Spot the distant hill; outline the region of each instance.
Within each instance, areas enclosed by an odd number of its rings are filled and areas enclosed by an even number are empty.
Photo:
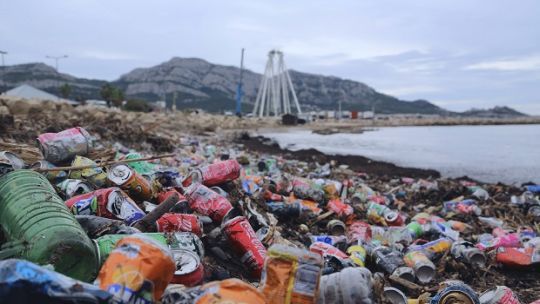
[[[499,118],[503,118],[518,117],[527,116],[526,114],[516,111],[516,110],[506,106],[497,106],[490,109],[473,109],[460,113],[461,116],[474,117]]]
[[[177,100],[182,100],[183,106],[210,108],[218,110],[233,109],[235,97],[236,87],[240,71],[238,67],[212,64],[202,59],[190,58],[174,58],[166,62],[150,68],[139,68],[121,76],[115,83],[123,88],[128,96],[135,96],[152,100],[163,99],[165,95],[168,99],[177,91]],[[300,103],[304,109],[320,109],[337,110],[338,101],[342,100],[342,110],[370,110],[374,107],[378,113],[410,113],[441,114],[447,112],[437,106],[426,101],[407,102],[378,92],[363,83],[334,77],[311,74],[291,70],[290,75]],[[243,88],[245,93],[244,101],[250,109],[254,103],[262,75],[246,70],[244,74]]]
[[[0,88],[3,91],[16,87],[23,84],[27,84],[46,91],[60,97],[59,86],[66,83],[72,87],[71,98],[76,99],[80,98],[83,99],[98,98],[101,86],[107,81],[99,80],[94,80],[74,77],[68,74],[61,73],[57,73],[54,68],[43,63],[30,63],[10,66],[0,67],[3,76],[0,80]]]
[[[175,58],[150,68],[138,68],[122,76],[112,83],[125,91],[127,97],[142,98],[150,101],[165,100],[171,101],[176,94],[177,107],[182,108],[195,107],[213,111],[234,110],[236,86],[240,71],[238,67],[213,64],[201,59],[193,58]],[[362,111],[374,109],[378,113],[389,113],[452,114],[447,111],[425,100],[405,101],[378,92],[364,83],[331,76],[311,74],[291,70],[290,74],[302,107],[306,110],[319,109],[336,110],[341,100],[343,110],[357,110]],[[3,67],[3,81],[0,85],[4,90],[26,83],[57,95],[59,85],[66,83],[72,86],[71,99],[100,99],[100,88],[107,81],[80,78],[57,72],[51,67],[42,63],[30,63]],[[244,74],[243,88],[245,92],[243,110],[251,109],[255,101],[257,91],[262,75],[246,70]]]

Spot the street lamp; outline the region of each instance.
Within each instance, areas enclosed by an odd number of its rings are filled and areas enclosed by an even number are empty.
[[[56,56],[52,56],[46,55],[46,58],[50,59],[54,59],[55,61],[55,68],[57,72],[59,72],[58,69],[58,62],[61,58],[62,59],[68,58],[68,55]]]
[[[52,56],[46,55],[46,58],[50,59],[54,59],[55,61],[55,68],[57,73],[59,73],[58,66],[58,62],[61,58],[62,59],[68,58],[68,55],[56,56]],[[58,90],[60,89],[60,81],[57,82]],[[59,96],[58,99],[60,99]]]

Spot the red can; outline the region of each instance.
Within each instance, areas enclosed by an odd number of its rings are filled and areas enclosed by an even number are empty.
[[[335,257],[339,259],[345,259],[349,258],[349,256],[337,248],[327,243],[323,242],[314,242],[308,249],[312,252],[317,253],[324,257],[327,256],[331,256]]]
[[[69,200],[65,201],[65,205],[69,208],[72,213],[76,215],[95,215],[107,218],[123,220],[126,224],[130,225],[141,219],[145,214],[121,189],[114,187],[111,188],[101,189],[88,193],[72,197]]]
[[[179,202],[184,201],[187,199],[180,193],[175,189],[173,187],[172,189],[158,193],[157,197],[157,201],[159,205],[172,195],[177,194],[179,197]]]
[[[58,164],[72,159],[77,155],[85,156],[93,150],[93,140],[89,133],[84,128],[78,127],[69,129],[56,133],[45,133],[38,136],[37,140],[41,151],[45,159],[51,163]]]
[[[198,183],[194,183],[186,189],[185,194],[191,209],[194,210],[200,214],[208,216],[214,221],[219,223],[232,208],[231,203],[225,198],[203,185]]]
[[[521,302],[511,289],[505,286],[496,286],[496,287],[485,292],[479,298],[481,303],[492,304],[520,304]]]
[[[353,214],[353,208],[349,205],[344,203],[339,199],[333,199],[328,202],[327,207],[327,208],[335,213],[339,216],[341,217],[345,217],[349,216]]]
[[[160,232],[190,232],[195,234],[200,237],[202,234],[202,225],[197,216],[192,214],[166,213],[165,213],[156,221],[157,231]]]
[[[230,159],[205,166],[200,169],[202,183],[208,187],[221,184],[225,182],[231,181],[237,179],[240,175],[241,167],[239,163],[234,159]]]
[[[264,199],[275,202],[280,202],[284,200],[282,195],[277,194],[272,192],[268,190],[267,189],[264,193]]]
[[[349,243],[357,242],[366,244],[370,242],[372,235],[371,225],[363,221],[355,221],[348,227],[347,234],[347,239]]]
[[[107,175],[107,177],[112,184],[121,188],[127,192],[130,197],[137,201],[141,202],[146,200],[147,201],[151,199],[153,194],[150,182],[136,172],[131,168],[125,164],[116,164],[109,168]]]
[[[176,270],[172,279],[170,283],[177,284],[182,284],[186,286],[190,287],[198,285],[203,281],[204,273],[204,267],[199,256],[196,253],[189,250],[184,250],[180,249],[178,250],[172,250],[173,257],[176,263]]]
[[[230,243],[233,250],[240,258],[241,262],[249,268],[253,275],[259,278],[261,275],[267,251],[265,247],[257,237],[255,232],[245,217],[241,216],[237,216],[223,223],[221,227],[223,231]]]

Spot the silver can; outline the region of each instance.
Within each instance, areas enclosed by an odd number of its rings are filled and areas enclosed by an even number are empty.
[[[86,156],[93,150],[93,142],[89,133],[83,127],[77,127],[69,129],[56,133],[45,133],[38,136],[37,141],[40,149],[45,159],[51,163],[58,164],[72,160],[77,155]]]

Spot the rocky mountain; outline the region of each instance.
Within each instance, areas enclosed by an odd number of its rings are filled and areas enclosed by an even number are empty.
[[[120,77],[112,84],[123,89],[127,97],[145,99],[150,101],[163,100],[171,101],[176,100],[178,108],[201,108],[212,111],[234,110],[236,88],[240,71],[238,67],[212,64],[204,60],[195,58],[175,58],[150,68],[138,68]],[[336,110],[341,100],[343,110],[374,110],[379,113],[402,113],[447,114],[448,112],[425,100],[405,101],[380,93],[363,83],[336,77],[311,74],[291,70],[290,75],[300,103],[304,110],[319,109]],[[67,82],[73,89],[72,98],[100,98],[100,88],[106,81],[77,78],[66,74],[57,73],[53,68],[42,63],[32,63],[5,67],[0,80],[0,87],[6,89],[25,83],[58,95],[58,86]],[[245,69],[243,87],[245,93],[243,106],[245,110],[251,109],[254,103],[262,75]]]
[[[472,109],[459,114],[463,116],[474,117],[497,118],[507,118],[516,117],[527,116],[527,115],[509,107],[505,106],[497,106],[490,109]]]

